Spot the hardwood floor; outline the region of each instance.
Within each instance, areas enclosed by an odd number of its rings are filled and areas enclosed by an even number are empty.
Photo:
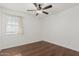
[[[53,44],[52,44],[48,42],[42,41],[38,41],[40,42],[29,43],[31,44],[26,44],[24,45],[11,48],[5,49],[1,51],[0,52],[0,56],[79,56],[79,52],[66,48]]]

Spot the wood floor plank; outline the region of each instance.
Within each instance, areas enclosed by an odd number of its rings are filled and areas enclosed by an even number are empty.
[[[43,41],[38,41],[40,42],[36,42],[28,44],[23,45],[10,48],[6,49],[4,49],[1,51],[0,52],[0,56],[16,56],[14,55],[21,56],[19,55],[24,56],[79,56],[79,52],[78,51],[74,51],[74,50],[63,47],[58,45],[47,42]]]

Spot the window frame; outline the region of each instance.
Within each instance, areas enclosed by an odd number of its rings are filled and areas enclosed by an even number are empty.
[[[6,31],[6,27],[9,25],[7,24],[8,22],[5,23],[5,33],[8,35],[16,35],[23,34],[23,17],[22,16],[18,16],[10,14],[4,14],[6,15],[10,16],[8,15],[15,17],[19,17],[18,20],[18,28],[19,28],[17,32],[13,33],[12,32],[8,32]],[[12,24],[11,23],[11,25],[12,25]]]

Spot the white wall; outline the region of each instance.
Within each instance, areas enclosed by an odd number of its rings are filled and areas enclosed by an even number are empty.
[[[1,37],[1,16],[0,17],[0,50],[2,45],[1,44],[2,44]],[[0,11],[0,16],[1,14],[1,13]],[[1,11],[1,9],[0,10]]]
[[[42,26],[43,24],[42,29],[43,27],[42,36],[42,40],[48,41],[54,43],[55,43],[62,46],[73,49],[74,50],[75,50],[79,51],[79,6],[77,6],[72,8],[71,8],[62,12],[58,14],[52,15],[47,18],[45,18],[42,22]]]
[[[24,34],[23,35],[7,35],[5,34],[5,20],[2,19],[2,24],[0,23],[0,27],[1,27],[1,25],[2,25],[2,28],[0,28],[0,29],[2,29],[2,31],[0,31],[0,35],[2,35],[2,36],[0,36],[0,49],[5,49],[6,48],[14,47],[14,46],[23,45],[23,44],[31,43],[31,42],[39,41],[40,36],[39,35],[40,35],[40,21],[32,16],[30,15],[30,16],[26,14],[23,14],[24,13],[16,12],[16,11],[8,10],[8,9],[2,9],[2,11],[1,11],[2,13],[9,13],[9,14],[19,15],[19,16],[23,16],[25,18],[23,19]],[[1,19],[0,19],[0,22],[1,22]],[[1,33],[2,32],[2,33]],[[2,37],[2,38],[1,38]]]

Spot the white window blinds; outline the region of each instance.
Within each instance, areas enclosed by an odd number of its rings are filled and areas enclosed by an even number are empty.
[[[23,26],[22,21],[22,17],[13,15],[6,14],[4,15],[6,22],[5,28],[6,26],[5,30],[6,34],[19,34],[23,33],[23,29],[22,24]]]

